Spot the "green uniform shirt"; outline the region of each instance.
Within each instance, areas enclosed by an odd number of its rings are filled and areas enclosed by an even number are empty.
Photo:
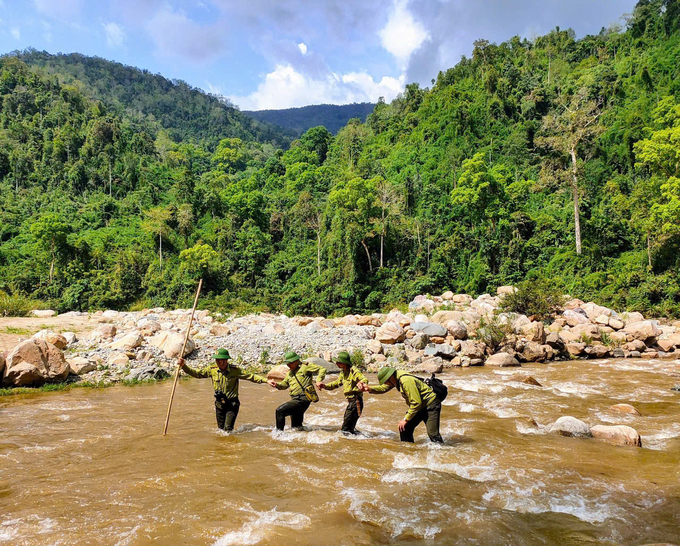
[[[361,393],[357,387],[357,383],[361,382],[367,384],[368,382],[364,375],[356,367],[352,366],[346,376],[344,371],[341,371],[337,379],[334,381],[326,385],[326,390],[333,390],[343,385],[343,393],[346,398],[351,399],[355,397]]]
[[[238,398],[238,392],[239,378],[256,383],[264,383],[268,380],[265,377],[255,374],[245,372],[240,368],[230,365],[224,371],[220,370],[216,363],[214,363],[201,368],[195,369],[185,365],[183,369],[188,375],[198,378],[205,378],[209,377],[212,379],[213,387],[216,393],[224,394],[227,399]]]
[[[312,384],[312,375],[317,373],[316,382],[321,382],[325,378],[326,368],[310,363],[301,363],[294,373],[290,369],[284,380],[276,384],[278,390],[283,390],[290,388],[290,397],[304,396],[304,388]]]
[[[430,405],[436,401],[437,397],[431,387],[419,379],[403,371],[396,371],[398,389],[405,400],[409,408],[404,418],[405,422],[411,420],[421,409]],[[368,388],[370,393],[379,394],[387,392],[394,387],[386,383],[382,385]]]

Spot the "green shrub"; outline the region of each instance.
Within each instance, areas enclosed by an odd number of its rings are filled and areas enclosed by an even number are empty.
[[[540,277],[541,278],[528,279],[520,283],[514,293],[505,295],[502,299],[500,305],[501,310],[507,312],[512,312],[534,317],[538,320],[546,320],[558,313],[561,309],[564,303],[564,297],[561,291],[554,282],[548,279]]]
[[[352,365],[356,367],[361,370],[366,370],[366,365],[363,353],[359,348],[355,348],[351,354],[351,359]]]
[[[10,295],[3,291],[0,291],[0,316],[20,317],[27,316],[32,309],[40,308],[44,306],[42,302],[20,294],[14,294]]]
[[[480,318],[480,324],[477,330],[477,339],[483,342],[495,352],[499,348],[503,345],[509,335],[513,333],[513,329],[512,325],[506,322],[502,322],[497,315],[489,316]]]

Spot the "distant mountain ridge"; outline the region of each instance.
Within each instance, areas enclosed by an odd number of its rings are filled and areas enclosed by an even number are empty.
[[[366,102],[342,105],[320,104],[296,108],[263,110],[257,111],[243,111],[243,113],[261,122],[267,122],[293,132],[298,136],[302,135],[305,131],[313,127],[320,126],[326,127],[331,133],[336,134],[350,119],[359,118],[364,122],[369,114],[373,112],[375,104]]]
[[[264,123],[244,114],[223,98],[212,95],[193,87],[181,80],[172,80],[145,70],[97,57],[91,57],[77,53],[65,54],[53,54],[28,48],[24,51],[16,51],[7,55],[17,57],[30,67],[39,69],[47,75],[58,77],[61,84],[77,86],[89,98],[102,101],[115,109],[120,116],[124,115],[146,125],[158,125],[167,131],[174,141],[202,141],[213,148],[222,138],[239,138],[244,141],[256,141],[286,148],[294,136],[270,124]]]

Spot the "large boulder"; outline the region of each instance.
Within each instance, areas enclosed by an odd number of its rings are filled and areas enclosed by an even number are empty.
[[[379,327],[381,324],[379,317],[369,316],[359,316],[356,320],[357,325],[362,326],[372,326]]]
[[[286,376],[290,370],[286,364],[282,364],[273,367],[267,374],[267,379],[273,379],[277,381],[282,381]]]
[[[90,372],[95,370],[97,367],[97,363],[84,357],[75,357],[75,358],[67,360],[70,368],[70,373],[74,375],[82,375]]]
[[[187,340],[187,344],[183,355],[180,355],[184,341],[184,334],[170,330],[164,330],[153,336],[150,340],[151,345],[161,349],[166,357],[171,358],[176,358],[183,357],[191,353],[195,348],[195,344],[191,337]]]
[[[43,371],[36,366],[27,362],[22,361],[12,367],[7,369],[4,377],[3,384],[7,386],[22,387],[42,385],[46,380],[46,377]]]
[[[127,334],[121,338],[109,344],[109,347],[115,349],[131,349],[136,348],[142,345],[144,339],[140,331],[134,331]]]
[[[566,320],[568,325],[572,327],[576,326],[580,324],[587,324],[590,322],[588,316],[579,308],[574,309],[568,309],[564,311],[563,316]]]
[[[339,374],[341,370],[334,362],[330,361],[317,357],[312,357],[305,359],[305,362],[317,365],[325,368],[328,374]]]
[[[379,341],[374,339],[367,342],[365,347],[367,351],[373,354],[381,354],[383,351],[382,343]]]
[[[231,334],[232,330],[228,325],[221,323],[217,322],[217,323],[212,324],[210,328],[210,332],[213,336],[220,337],[226,336]],[[311,318],[310,321],[311,323]]]
[[[410,325],[411,329],[418,333],[423,333],[429,336],[433,336],[444,337],[448,334],[448,330],[442,325],[430,322],[415,322]]]
[[[167,371],[159,366],[152,364],[132,369],[127,377],[130,380],[145,381],[162,379],[168,375]]]
[[[562,416],[551,427],[551,432],[557,432],[564,436],[575,437],[591,437],[592,435],[590,427],[582,421],[570,416]]]
[[[638,322],[641,322],[645,320],[643,315],[638,312],[626,312],[619,317],[624,321],[626,325]]]
[[[593,302],[589,302],[580,306],[580,307],[592,321],[596,321],[597,317],[604,316],[608,317],[612,316],[613,312],[612,310],[598,305]]]
[[[649,344],[655,342],[656,338],[661,335],[661,331],[653,321],[648,320],[625,324],[624,331],[630,334],[633,338]]]
[[[402,313],[398,310],[395,309],[390,312],[385,319],[383,325],[390,322],[395,323],[400,326],[403,327],[411,323],[412,319]]]
[[[606,425],[596,425],[590,429],[593,437],[607,441],[609,443],[616,445],[626,445],[638,447],[642,447],[641,437],[637,431],[631,427],[624,425],[616,425],[612,426]]]
[[[680,348],[680,334],[672,334],[667,338],[663,339],[659,339],[657,343],[662,350],[666,352],[671,352],[676,348]]]
[[[0,353],[0,384],[2,379],[5,367],[5,355],[4,353]]]
[[[32,310],[30,314],[35,317],[42,318],[47,318],[52,317],[57,315],[57,312],[53,310]]]
[[[375,331],[375,339],[384,344],[388,344],[390,345],[401,342],[405,339],[405,331],[400,325],[394,322],[387,322]]]
[[[483,360],[485,355],[484,350],[485,346],[468,340],[461,342],[461,355],[467,357],[471,360]]]
[[[531,341],[536,342],[540,344],[544,344],[546,340],[545,328],[543,322],[535,321],[525,325],[521,329],[521,333],[525,336]]]
[[[4,383],[9,386],[23,386],[31,384],[39,384],[46,381],[60,381],[66,379],[70,371],[69,366],[60,350],[55,346],[39,339],[29,339],[15,346],[6,356]],[[16,372],[11,370],[23,363],[30,364],[34,369],[22,365]],[[16,382],[20,381],[21,385]]]
[[[521,360],[528,362],[543,362],[548,358],[548,354],[546,350],[547,345],[543,345],[537,342],[529,341],[524,344],[523,350],[517,354]]]
[[[443,360],[438,357],[433,357],[425,360],[415,368],[415,371],[419,373],[425,373],[429,374],[434,373],[440,373],[443,368]]]
[[[453,338],[459,340],[465,340],[468,336],[468,331],[466,325],[462,322],[458,320],[449,320],[443,324]]]
[[[425,348],[429,342],[429,336],[425,333],[418,333],[410,339],[407,339],[405,343],[411,347],[416,350],[421,350]]]
[[[516,358],[509,354],[504,352],[500,352],[495,354],[491,356],[486,360],[485,364],[490,366],[509,367],[513,367],[522,366]]]
[[[600,359],[603,358],[607,358],[610,354],[610,349],[603,345],[593,345],[587,347],[585,351],[587,355],[591,358],[596,358]]]
[[[91,335],[91,339],[97,339],[101,338],[106,339],[112,339],[117,334],[117,329],[115,325],[111,324],[102,324],[100,327],[93,331]]]
[[[110,366],[119,367],[126,367],[129,363],[130,359],[126,353],[116,352],[112,352],[109,356],[106,363]]]
[[[64,349],[68,345],[68,341],[65,336],[62,335],[49,330],[41,330],[33,336],[33,339],[39,339],[44,341],[53,345],[59,349]]]
[[[441,310],[433,314],[430,321],[437,324],[445,324],[450,321],[460,321],[463,319],[464,313],[460,311],[447,311]]]

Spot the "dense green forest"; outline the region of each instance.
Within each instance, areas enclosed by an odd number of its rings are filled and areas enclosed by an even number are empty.
[[[0,290],[13,294],[30,294],[62,310],[151,305],[188,305],[198,275],[206,278],[203,305],[229,309],[266,309],[327,314],[379,309],[429,291],[482,292],[529,277],[548,278],[568,293],[614,306],[667,315],[680,313],[680,5],[677,0],[640,0],[625,29],[605,29],[598,35],[576,39],[571,31],[558,29],[532,41],[516,37],[499,45],[477,40],[473,55],[436,77],[430,90],[411,83],[391,104],[380,102],[365,123],[353,119],[334,136],[324,128],[312,128],[285,151],[249,138],[230,137],[208,127],[204,138],[188,140],[97,99],[94,90],[83,90],[12,56],[0,59]]]
[[[75,87],[86,97],[104,102],[116,114],[152,131],[154,125],[164,128],[172,140],[179,141],[201,140],[209,147],[214,147],[221,138],[238,138],[244,140],[254,140],[285,148],[296,135],[292,132],[286,132],[266,122],[258,122],[240,112],[225,98],[207,94],[181,80],[170,80],[160,75],[96,57],[89,57],[76,53],[55,55],[30,49],[11,53],[31,67],[40,68],[42,73],[49,76],[57,76],[60,84]]]
[[[351,103],[353,104],[339,105],[321,104],[295,108],[253,111],[244,111],[245,114],[259,121],[270,123],[291,131],[298,137],[312,127],[323,126],[335,135],[350,119],[359,118],[363,124],[376,105],[372,103]]]

